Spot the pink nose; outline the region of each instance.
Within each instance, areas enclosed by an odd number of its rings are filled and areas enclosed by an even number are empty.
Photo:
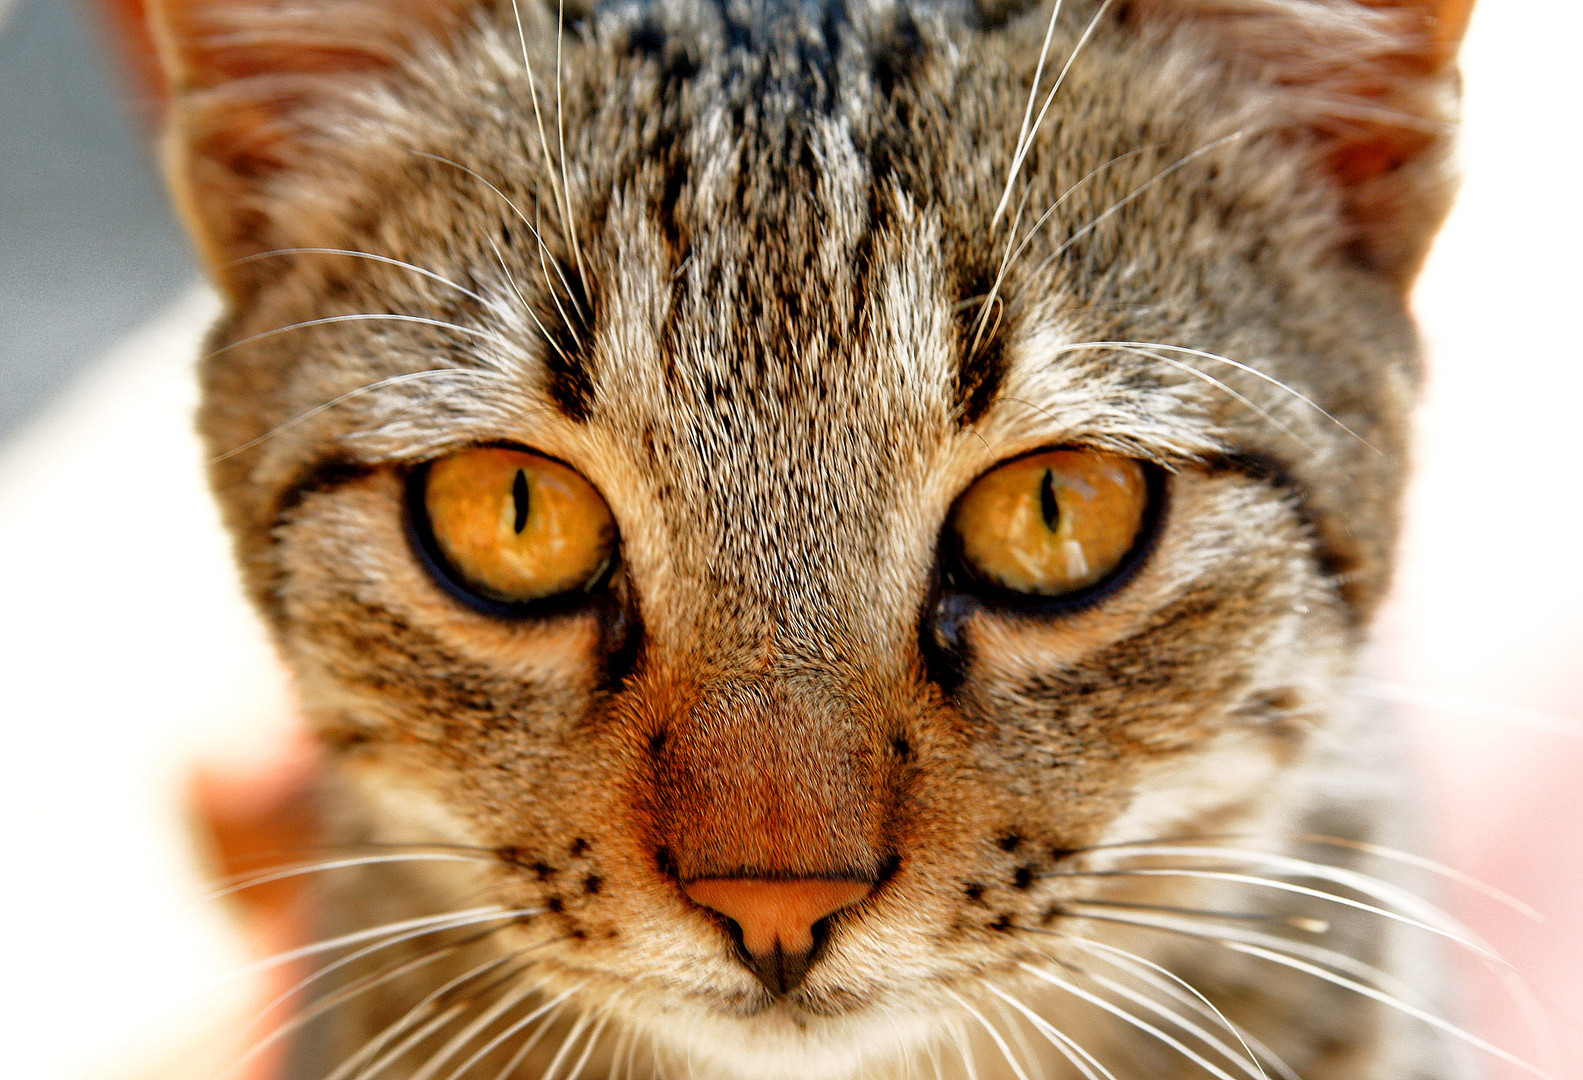
[[[817,879],[773,880],[754,878],[707,878],[684,884],[684,892],[695,902],[731,920],[740,931],[745,961],[771,992],[784,995],[801,982],[811,964],[816,946],[814,928],[822,919],[867,897],[873,888],[866,882]]]

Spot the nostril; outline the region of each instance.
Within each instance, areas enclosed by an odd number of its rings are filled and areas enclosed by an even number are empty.
[[[745,963],[768,989],[783,996],[803,981],[824,935],[829,916],[866,898],[873,887],[866,881],[815,879],[782,881],[753,878],[709,878],[686,883],[683,891],[696,903],[725,917],[731,924]]]

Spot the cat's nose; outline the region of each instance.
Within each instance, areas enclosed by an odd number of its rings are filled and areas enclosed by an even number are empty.
[[[773,994],[784,995],[803,982],[819,944],[816,932],[821,920],[864,899],[872,890],[872,884],[862,881],[818,879],[775,880],[759,878],[705,878],[683,884],[686,895],[696,903],[726,917],[739,929],[744,962]]]

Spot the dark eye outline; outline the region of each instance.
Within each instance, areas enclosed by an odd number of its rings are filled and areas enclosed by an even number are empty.
[[[505,601],[478,593],[467,582],[465,576],[446,559],[434,534],[426,505],[427,474],[437,458],[410,467],[405,478],[404,522],[410,545],[417,560],[442,591],[465,606],[483,615],[505,621],[548,620],[567,615],[584,613],[602,605],[606,594],[622,563],[620,530],[617,526],[609,557],[598,573],[582,586],[529,601]],[[453,451],[459,453],[474,449],[500,449],[529,454],[562,465],[582,477],[582,473],[563,461],[530,448],[508,443],[489,443]],[[604,495],[584,476],[584,480],[604,501]]]
[[[1141,570],[1153,552],[1166,515],[1169,493],[1166,471],[1150,461],[1134,458],[1144,471],[1147,503],[1131,547],[1114,568],[1098,581],[1067,593],[1052,595],[1019,592],[989,578],[972,566],[963,552],[960,537],[953,526],[961,499],[985,476],[1029,457],[1060,451],[1094,452],[1096,448],[1070,445],[1044,447],[998,462],[982,472],[963,488],[947,513],[939,542],[939,559],[942,601],[952,608],[959,608],[963,599],[991,611],[1051,619],[1071,615],[1095,605],[1119,590]]]

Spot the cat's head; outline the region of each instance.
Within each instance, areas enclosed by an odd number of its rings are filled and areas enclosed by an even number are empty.
[[[713,1031],[767,1076],[812,1047],[849,1062],[853,1032],[909,1023],[1028,979],[1016,965],[1048,965],[1060,934],[1090,932],[1081,903],[1140,885],[1071,876],[1078,851],[1111,842],[1280,828],[1341,702],[1354,651],[1387,582],[1417,351],[1403,293],[1445,208],[1455,15],[1426,4],[1307,0],[1068,3],[1047,39],[1049,9],[974,9],[952,4],[618,4],[596,12],[452,0],[158,0],[176,94],[170,146],[176,187],[229,306],[204,358],[201,426],[249,588],[297,676],[305,709],[394,842],[456,842],[498,853],[481,877],[503,903],[544,912],[509,931],[547,987],[618,998],[655,1029]]]

